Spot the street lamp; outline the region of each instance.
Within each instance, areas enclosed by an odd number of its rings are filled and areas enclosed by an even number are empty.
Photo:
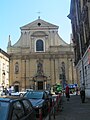
[[[63,90],[66,82],[65,69],[65,63],[63,61],[62,64],[61,68],[62,72],[61,76],[62,82],[62,84]]]
[[[70,62],[71,60],[71,67],[72,79],[72,84],[74,84],[73,72],[73,60],[71,58]]]
[[[25,61],[25,77],[24,75],[25,81],[25,91],[26,89],[26,58]]]

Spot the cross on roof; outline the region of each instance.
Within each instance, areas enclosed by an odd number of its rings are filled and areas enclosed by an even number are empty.
[[[41,12],[39,11],[37,12],[39,16],[38,15],[38,19],[40,19],[40,16]]]

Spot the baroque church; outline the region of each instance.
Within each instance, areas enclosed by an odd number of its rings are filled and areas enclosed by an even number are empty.
[[[19,90],[32,88],[36,90],[48,89],[57,83],[60,84],[64,85],[63,86],[67,83],[77,83],[77,79],[76,70],[74,66],[74,59],[73,46],[72,44],[68,44],[59,36],[58,32],[59,26],[52,24],[43,20],[39,17],[39,18],[32,22],[21,27],[21,34],[19,39],[13,46],[11,43],[10,35],[9,38],[7,52],[10,56],[10,74],[9,78],[10,82],[10,85],[13,85],[15,89],[15,91],[19,91]]]

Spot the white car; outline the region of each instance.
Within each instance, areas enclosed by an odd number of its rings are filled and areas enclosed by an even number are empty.
[[[22,96],[28,91],[32,91],[34,89],[26,89],[26,91],[14,92],[11,93],[11,95],[16,96]]]
[[[20,92],[12,92],[11,95],[14,96],[23,96],[26,92],[27,91],[22,91]]]

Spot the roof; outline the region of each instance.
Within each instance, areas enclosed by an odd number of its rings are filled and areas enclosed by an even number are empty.
[[[4,55],[9,58],[10,57],[9,54],[8,54],[3,50],[0,48],[0,53]]]
[[[16,96],[0,96],[0,101],[11,102],[9,101],[14,101],[20,99],[18,100],[22,99],[22,97]]]
[[[46,29],[44,28],[51,29],[58,29],[59,27],[59,26],[52,24],[43,20],[39,18],[39,19],[36,20],[26,25],[21,27],[21,30],[29,30],[32,29],[30,30],[34,29],[42,28]]]

